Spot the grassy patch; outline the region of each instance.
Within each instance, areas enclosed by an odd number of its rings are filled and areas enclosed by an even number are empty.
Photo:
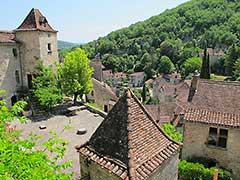
[[[90,106],[96,109],[103,111],[103,108],[100,106],[94,103],[86,103],[86,105]]]
[[[224,81],[226,78],[230,78],[227,76],[217,75],[215,74],[211,74],[211,80],[217,80]]]

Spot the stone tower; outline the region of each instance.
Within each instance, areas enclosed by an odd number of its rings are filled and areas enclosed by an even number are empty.
[[[52,28],[49,24],[46,18],[41,13],[38,9],[33,8],[27,16],[21,25],[14,31],[15,35],[15,40],[20,44],[19,49],[20,61],[22,73],[22,86],[30,88],[32,87],[32,78],[35,73],[35,68],[39,59],[43,61],[44,65],[50,66],[54,65],[54,62],[58,60],[57,37],[57,31]]]

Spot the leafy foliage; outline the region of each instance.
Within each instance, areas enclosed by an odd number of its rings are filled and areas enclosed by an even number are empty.
[[[179,142],[182,142],[183,138],[182,134],[177,131],[176,130],[173,125],[169,124],[171,123],[167,123],[162,126],[162,127],[165,133],[171,137],[173,139]]]
[[[197,70],[199,72],[201,69],[202,64],[202,60],[201,59],[197,57],[192,57],[194,58],[190,58],[186,60],[180,68],[180,70],[182,77],[186,77]]]
[[[171,10],[167,10],[159,15],[150,18],[146,20],[132,25],[127,28],[123,28],[119,30],[112,32],[106,36],[102,37],[97,40],[81,46],[84,49],[89,53],[89,57],[92,58],[99,52],[102,56],[104,66],[111,70],[128,72],[128,70],[140,71],[144,71],[150,79],[158,69],[158,62],[162,56],[166,56],[170,58],[174,65],[178,65],[179,68],[185,61],[187,59],[198,56],[199,50],[204,48],[207,41],[209,47],[214,48],[221,48],[226,49],[230,46],[238,42],[240,38],[240,16],[239,9],[240,3],[239,1],[221,0],[192,0]]]
[[[172,71],[173,73],[175,69],[174,65],[170,59],[166,56],[162,56],[160,60],[158,69],[159,73],[168,74],[172,73]]]
[[[50,152],[54,152],[56,156],[53,160],[49,159],[47,153],[39,150],[36,150],[35,146],[39,137],[31,133],[29,136],[31,138],[28,140],[22,140],[20,137],[21,133],[13,127],[10,123],[14,120],[20,120],[23,122],[26,118],[18,116],[26,105],[26,102],[20,101],[15,104],[10,112],[3,101],[0,101],[0,160],[0,179],[10,180],[15,179],[21,180],[30,179],[37,179],[66,180],[71,179],[71,173],[64,173],[61,171],[71,166],[71,162],[67,162],[62,164],[57,163],[57,160],[63,156],[65,149],[66,142],[57,138],[54,133],[54,137],[46,142],[46,151]]]
[[[76,103],[77,97],[78,95],[83,96],[81,95],[85,94],[89,93],[92,87],[92,82],[91,77],[93,73],[93,69],[91,68],[89,64],[89,60],[85,51],[79,48],[78,48],[73,51],[66,54],[63,67],[61,69],[61,81],[63,92],[67,95],[74,95],[74,103]]]
[[[240,81],[240,58],[235,62],[234,69],[234,73],[233,71],[234,75],[235,80],[236,80]]]
[[[41,106],[42,106],[47,110],[51,110],[52,107],[57,104],[57,103],[62,101],[63,97],[59,82],[58,73],[54,73],[51,67],[47,67],[42,64],[41,60],[37,67],[38,74],[36,78],[33,79],[33,81],[34,91],[33,89],[34,94],[37,98]]]
[[[214,175],[214,169],[215,171],[216,167],[209,168],[205,168],[204,165],[197,163],[192,163],[184,160],[179,163],[179,176],[181,180],[212,180]],[[222,168],[217,168],[218,169],[219,175],[218,179],[221,180],[232,180],[232,176],[230,172],[226,170],[220,169]]]

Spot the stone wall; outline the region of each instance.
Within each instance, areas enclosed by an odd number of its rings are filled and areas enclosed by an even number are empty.
[[[178,178],[178,167],[179,157],[179,153],[175,154],[169,161],[165,162],[165,163],[162,167],[158,168],[152,176],[147,179],[150,180],[177,180]]]
[[[58,61],[58,55],[57,38],[57,33],[49,32],[39,32],[40,51],[40,59],[43,60],[44,64],[44,65],[49,66],[54,65],[54,62]],[[47,47],[50,42],[51,46],[51,52],[49,52]]]
[[[122,179],[118,177],[112,173],[110,173],[105,169],[101,167],[101,166],[96,163],[92,161],[87,161],[86,158],[80,155],[80,160],[81,178],[88,177],[90,177],[90,180],[120,180]]]
[[[4,96],[8,106],[9,107],[11,103],[11,97],[17,93],[17,86],[20,86],[21,84],[21,75],[19,57],[19,53],[17,44],[13,43],[0,43],[0,89],[3,89],[7,92],[6,93]],[[17,85],[15,73],[17,69],[18,73],[19,72],[20,83],[18,84]],[[13,53],[13,49],[16,49],[17,51],[17,56],[14,56]]]
[[[186,122],[184,128],[184,138],[182,154],[182,159],[186,159],[193,156],[201,156],[209,158],[213,158],[217,160],[219,162],[220,166],[222,166],[233,171],[236,180],[240,180],[240,140],[239,142],[240,136],[240,129],[236,129],[228,128],[213,126],[197,123]],[[209,133],[209,127],[215,127],[217,128],[228,129],[227,149],[207,145],[207,141]]]
[[[59,60],[58,59],[57,42],[57,34],[55,33],[46,32],[34,31],[16,31],[16,40],[21,43],[20,50],[21,59],[22,63],[23,71],[23,84],[24,86],[28,86],[27,78],[27,74],[35,74],[36,71],[35,68],[39,59],[43,60],[44,65],[53,65],[55,61]],[[52,49],[51,53],[49,53],[47,47],[49,42],[50,44],[51,42],[51,49]]]

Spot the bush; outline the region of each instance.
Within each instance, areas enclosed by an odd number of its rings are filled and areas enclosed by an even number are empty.
[[[194,163],[188,162],[185,160],[184,160],[179,163],[179,178],[182,180],[212,180],[214,175],[214,170],[217,168],[219,172],[219,176],[218,179],[221,180],[232,180],[232,176],[230,172],[226,170],[221,169],[216,167],[208,168],[204,167],[204,165],[199,163]]]
[[[183,78],[184,76],[184,78],[188,76],[189,74],[193,73],[197,70],[199,72],[200,72],[202,64],[202,60],[201,59],[197,57],[192,57],[194,58],[190,58],[185,61],[180,68],[181,74]]]
[[[176,130],[173,125],[169,124],[171,123],[167,123],[162,126],[162,127],[165,133],[171,137],[173,139],[179,142],[182,142],[183,138],[182,134],[177,131]]]

